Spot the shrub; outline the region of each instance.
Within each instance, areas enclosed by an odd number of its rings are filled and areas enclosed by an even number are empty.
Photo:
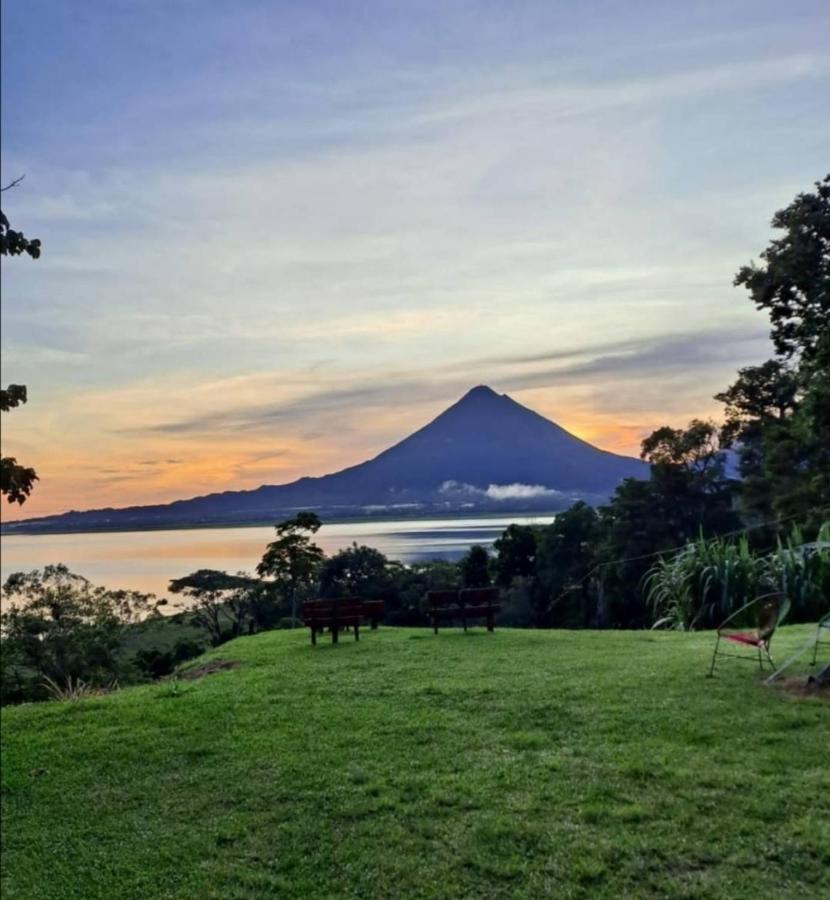
[[[2,635],[2,702],[48,698],[50,684],[71,691],[71,685],[82,683],[97,687],[109,684],[121,674],[122,666],[118,652],[125,627],[137,621],[154,609],[151,595],[94,586],[86,579],[69,571],[65,565],[56,565],[26,573],[16,573],[10,576],[3,587],[3,597],[9,608],[0,617],[0,631]]]

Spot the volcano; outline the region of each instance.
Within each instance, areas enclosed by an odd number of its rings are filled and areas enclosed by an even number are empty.
[[[488,387],[479,385],[425,426],[368,461],[322,477],[305,477],[285,485],[264,485],[256,489],[216,493],[161,505],[98,509],[6,523],[6,532],[83,531],[273,522],[302,509],[314,510],[322,517],[486,512],[557,511],[580,499],[595,503],[604,501],[623,478],[646,478],[649,468],[640,460],[604,451],[572,435],[562,427]]]

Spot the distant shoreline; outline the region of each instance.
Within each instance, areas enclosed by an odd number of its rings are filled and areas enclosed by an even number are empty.
[[[248,529],[274,526],[279,520],[270,518],[231,522],[200,522],[161,524],[137,527],[113,525],[90,528],[56,527],[42,527],[32,526],[17,530],[0,523],[0,538],[11,537],[35,537],[72,534],[131,533],[170,531],[233,529]],[[419,522],[432,520],[445,521],[478,519],[531,518],[553,518],[563,510],[513,510],[506,511],[439,513],[428,513],[404,515],[388,515],[340,516],[323,520],[323,526],[358,523]]]

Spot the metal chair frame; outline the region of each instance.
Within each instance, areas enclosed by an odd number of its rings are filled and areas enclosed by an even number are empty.
[[[771,669],[776,670],[769,649],[769,645],[778,626],[788,613],[790,606],[788,598],[782,592],[772,592],[757,597],[734,612],[719,626],[708,677],[713,677],[718,656],[729,657],[754,662],[756,657],[743,654],[727,653],[719,650],[721,639],[728,639],[728,635],[723,633],[727,626],[741,614],[754,607],[758,609],[757,620],[757,660],[760,671],[764,670],[764,659],[769,662]],[[768,611],[769,615],[764,614]]]
[[[830,612],[828,612],[820,619],[817,625],[815,642],[813,648],[813,655],[812,657],[811,666],[815,666],[817,659],[819,645],[830,645],[830,640],[821,640],[822,632],[824,630],[830,631]]]

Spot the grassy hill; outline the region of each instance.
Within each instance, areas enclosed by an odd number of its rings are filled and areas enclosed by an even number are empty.
[[[457,632],[383,629],[360,640],[311,648],[304,632],[273,632],[228,643],[208,658],[239,661],[239,666],[197,680],[155,684],[88,700],[7,708],[2,712],[3,896],[6,900],[122,898],[379,897],[581,897],[658,896],[803,898],[830,895],[830,704],[761,687],[756,667],[726,660],[713,681],[704,678],[713,641],[710,634],[533,631]],[[804,642],[810,628],[783,628],[773,646],[780,658]]]

